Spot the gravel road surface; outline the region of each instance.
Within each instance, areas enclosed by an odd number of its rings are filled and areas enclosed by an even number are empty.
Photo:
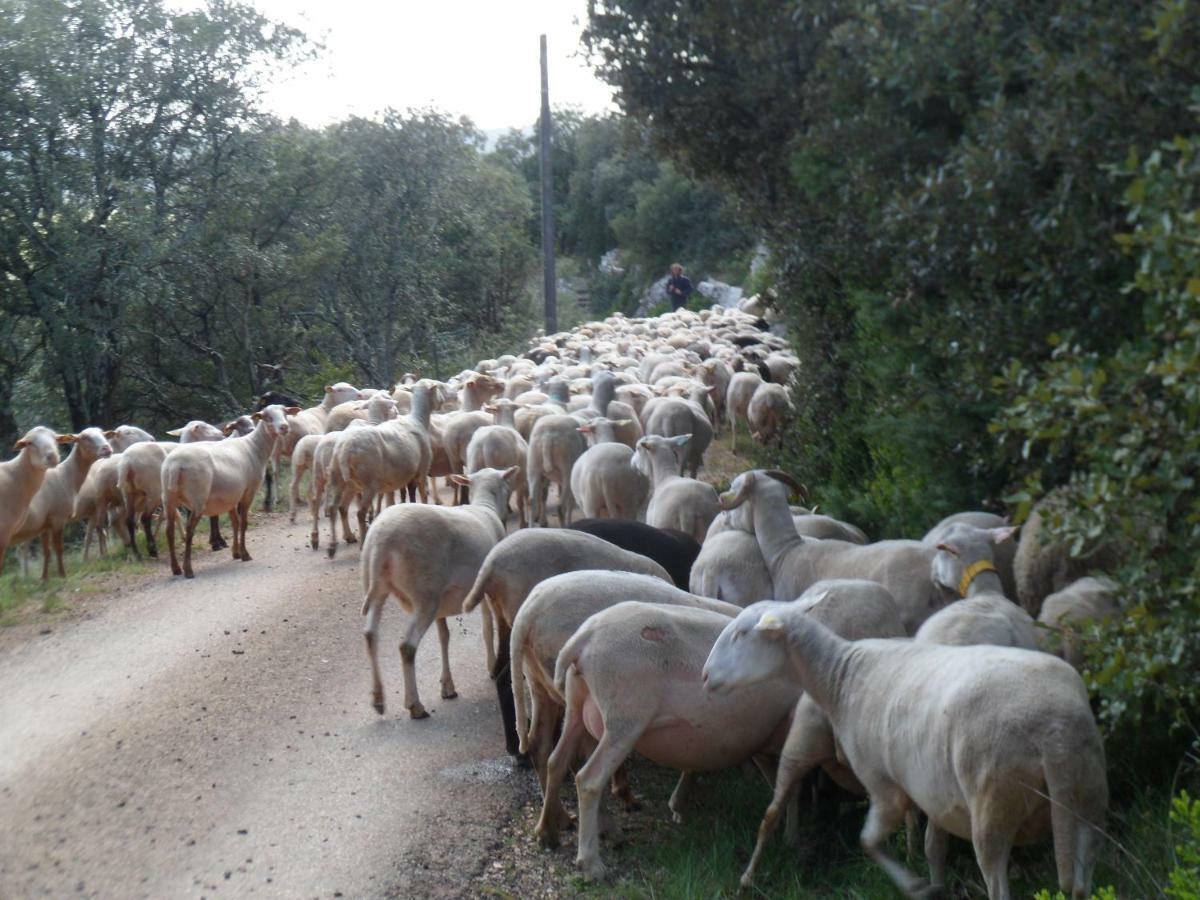
[[[381,647],[389,710],[382,718],[369,708],[369,671],[360,630],[357,547],[342,550],[335,562],[307,548],[307,529],[278,517],[256,519],[247,538],[254,562],[235,563],[227,552],[200,551],[195,580],[169,577],[169,568],[122,583],[119,591],[86,600],[87,613],[51,623],[50,634],[24,627],[0,631],[0,897],[288,897],[463,896],[497,851],[504,825],[537,787],[527,772],[514,773],[506,755],[492,684],[486,675],[477,615],[452,624],[451,662],[460,698],[440,700],[437,632],[431,628],[418,653],[419,685],[432,718],[412,722],[402,705],[397,605],[385,611]]]

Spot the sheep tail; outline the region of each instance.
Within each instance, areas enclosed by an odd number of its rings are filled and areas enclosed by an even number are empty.
[[[470,590],[464,599],[463,608],[463,613],[470,613],[483,601],[486,591],[486,586],[492,576],[491,554],[485,559]]]
[[[525,648],[528,619],[517,615],[510,634],[510,653],[511,683],[514,700],[516,730],[519,740],[519,752],[526,755],[529,751],[529,723],[526,702]]]
[[[1049,798],[1054,851],[1060,887],[1068,896],[1090,896],[1091,880],[1100,846],[1104,814],[1107,803],[1106,779],[1102,763],[1098,766],[1094,754],[1087,752],[1066,752],[1043,752],[1043,766]]]
[[[558,656],[555,667],[554,682],[556,689],[565,697],[565,684],[567,673],[572,665],[577,665],[579,658],[587,648],[591,635],[588,630],[580,628],[563,647]]]

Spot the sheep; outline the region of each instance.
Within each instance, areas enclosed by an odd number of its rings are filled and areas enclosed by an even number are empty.
[[[550,846],[556,842],[558,828],[565,818],[556,792],[546,793],[547,760],[553,747],[554,735],[565,707],[565,699],[554,683],[555,663],[561,649],[584,621],[594,613],[635,597],[643,603],[658,603],[704,609],[732,617],[739,608],[721,602],[695,596],[652,577],[626,572],[580,571],[553,576],[538,584],[529,594],[513,621],[510,643],[513,693],[520,753],[529,755],[543,791],[544,805],[538,828],[539,840]],[[624,800],[632,802],[626,786],[621,788]],[[526,689],[532,702],[527,716]]]
[[[749,430],[748,408],[757,389],[764,381],[760,375],[752,372],[735,372],[729,380],[726,398],[725,408],[729,423],[731,436],[731,448],[736,452],[736,434],[738,421],[744,422]]]
[[[695,594],[729,602],[741,607],[775,596],[771,575],[753,534],[739,529],[728,529],[707,537],[693,566],[689,582],[689,590]]]
[[[662,566],[643,555],[621,549],[600,538],[585,533],[567,530],[531,529],[510,534],[493,547],[481,565],[472,587],[463,601],[463,612],[469,614],[485,599],[492,618],[498,625],[498,655],[493,651],[491,635],[484,634],[489,673],[496,682],[508,752],[517,756],[518,748],[512,697],[509,648],[511,628],[519,609],[533,587],[545,579],[568,571],[589,570],[613,570],[639,573],[669,581],[670,577]]]
[[[10,544],[19,545],[40,536],[43,550],[42,580],[47,580],[49,576],[50,552],[53,545],[59,577],[66,577],[63,561],[64,539],[64,528],[72,520],[76,495],[83,485],[89,470],[96,461],[110,457],[113,452],[102,430],[88,427],[76,435],[58,436],[59,443],[73,443],[74,447],[65,461],[46,472],[41,484],[29,503],[22,520],[10,537]]]
[[[407,489],[411,500],[415,491],[419,491],[422,501],[428,502],[427,477],[432,461],[431,420],[433,406],[441,397],[441,386],[423,379],[412,388],[411,412],[404,418],[388,419],[392,409],[383,407],[385,398],[373,398],[370,403],[375,404],[371,417],[381,420],[376,426],[350,429],[340,435],[326,435],[317,449],[314,459],[314,487],[311,507],[313,518],[311,544],[315,550],[319,543],[317,511],[323,500],[330,527],[330,540],[326,551],[330,560],[336,556],[338,542],[336,529],[337,515],[342,517],[346,543],[352,543],[366,535],[368,515],[373,512],[376,499],[390,492]],[[358,537],[350,530],[348,519],[349,504],[355,495],[359,497],[357,509]]]
[[[30,504],[41,488],[47,472],[59,465],[58,444],[75,443],[75,435],[56,435],[54,431],[44,426],[37,426],[28,432],[13,445],[18,454],[15,458],[0,463],[0,575],[3,571],[7,550],[25,517]]]
[[[1117,585],[1107,578],[1084,577],[1045,598],[1037,621],[1045,627],[1038,633],[1044,650],[1058,653],[1066,661],[1078,670],[1083,666],[1084,656],[1079,640],[1079,628],[1089,622],[1102,623],[1120,612],[1115,596]]]
[[[504,424],[485,425],[474,432],[467,446],[465,471],[468,475],[483,468],[504,469],[515,466],[519,473],[512,487],[517,506],[519,527],[526,528],[527,518],[528,485],[525,470],[528,454],[528,444],[514,427]]]
[[[784,472],[752,470],[738,476],[720,500],[722,509],[735,509],[746,503],[751,503],[750,517],[759,546],[772,577],[776,600],[793,599],[817,581],[830,578],[862,578],[880,583],[887,587],[899,605],[907,634],[913,634],[923,621],[948,602],[950,596],[931,581],[930,574],[935,549],[917,541],[885,541],[864,545],[832,540],[811,540],[797,534],[787,500],[788,488],[804,489]]]
[[[579,836],[576,863],[589,881],[604,878],[605,868],[599,856],[599,820],[602,791],[618,768],[634,750],[658,764],[681,770],[682,777],[669,805],[677,821],[681,821],[682,797],[695,773],[727,768],[761,754],[777,754],[782,748],[783,731],[801,692],[791,681],[759,683],[751,690],[727,692],[718,696],[704,690],[701,674],[711,649],[730,621],[728,616],[706,610],[625,601],[591,616],[562,648],[556,663],[555,685],[567,698],[562,735],[548,761],[546,796],[554,795],[586,732],[599,742],[575,777],[579,808]]]
[[[839,752],[866,789],[871,803],[860,839],[866,852],[908,897],[926,896],[929,886],[890,856],[885,843],[915,805],[940,830],[971,840],[992,900],[1010,899],[1007,868],[1012,845],[1030,843],[1052,830],[1060,889],[1073,898],[1087,898],[1107,805],[1104,749],[1082,680],[1068,664],[1047,654],[1006,647],[963,647],[893,640],[847,641],[788,602],[764,606],[753,632],[782,643],[801,686],[826,715],[836,735]],[[717,695],[755,682],[762,671],[755,663],[755,641],[714,650],[706,667],[706,687]]]
[[[729,366],[721,359],[711,358],[704,361],[699,368],[697,375],[701,382],[713,389],[711,395],[715,411],[715,416],[713,422],[714,427],[718,429],[724,424],[726,403],[729,383],[733,373]]]
[[[942,542],[947,531],[955,524],[965,524],[985,529],[1006,527],[1009,523],[1007,519],[996,514],[982,511],[966,511],[947,516],[931,528],[922,539],[923,543],[934,546]],[[1017,540],[1008,540],[994,546],[994,562],[997,567],[1003,587],[1003,594],[1014,602],[1018,597],[1013,564],[1017,549]]]
[[[1033,617],[1039,616],[1044,598],[1064,588],[1073,581],[1090,574],[1114,570],[1120,561],[1119,546],[1113,541],[1099,541],[1091,544],[1078,554],[1069,553],[1066,542],[1051,535],[1046,523],[1047,516],[1052,519],[1062,501],[1062,495],[1053,491],[1036,504],[1022,527],[1022,537],[1018,544],[1013,564],[1018,599],[1022,607]]]
[[[755,390],[747,407],[746,415],[752,439],[759,444],[766,445],[776,438],[782,443],[784,421],[790,417],[794,410],[787,390],[781,384],[762,382]]]
[[[687,590],[693,565],[701,549],[700,543],[689,534],[673,529],[660,529],[636,520],[620,519],[589,519],[575,520],[569,527],[601,538],[623,549],[645,556],[655,561],[667,571],[673,584],[680,589]]]
[[[125,529],[126,522],[123,512],[123,501],[118,482],[120,454],[135,444],[155,441],[153,435],[138,427],[129,425],[122,425],[104,432],[114,455],[94,463],[77,495],[72,520],[85,520],[87,524],[83,555],[85,561],[89,559],[93,536],[98,536],[101,555],[107,555],[107,531],[111,511],[116,510],[118,514],[118,533],[127,546],[131,536]]]
[[[378,630],[383,607],[389,595],[394,595],[407,615],[400,651],[404,674],[404,704],[413,720],[429,716],[418,695],[415,665],[417,648],[428,627],[436,620],[442,653],[441,695],[445,700],[457,697],[449,665],[449,630],[445,617],[460,614],[464,599],[489,551],[504,536],[509,492],[520,471],[513,466],[503,472],[486,468],[470,475],[451,475],[452,482],[470,489],[470,504],[460,507],[442,507],[426,504],[398,504],[381,512],[363,542],[360,567],[363,590],[364,635],[373,678],[372,706],[381,716],[386,710],[377,652]]]
[[[183,444],[168,455],[162,465],[162,490],[172,573],[192,579],[191,553],[195,529],[201,517],[229,513],[233,532],[232,556],[244,562],[252,559],[245,547],[245,535],[252,501],[263,479],[266,464],[271,457],[278,439],[289,432],[288,416],[294,416],[299,409],[272,404],[251,416],[257,424],[252,434],[217,442]],[[185,531],[184,561],[181,568],[176,554],[175,531],[180,506],[190,511]]]
[[[614,420],[603,417],[597,417],[578,427],[579,432],[592,437],[596,441],[576,461],[571,470],[570,479],[571,490],[584,516],[590,518],[637,519],[643,515],[650,492],[650,479],[631,465],[633,449],[617,441],[615,428],[629,420]]]
[[[1031,650],[1039,649],[1032,617],[1005,596],[999,571],[993,560],[997,548],[1009,543],[1015,528],[1009,527],[982,529],[963,524],[953,524],[943,531],[931,569],[932,581],[950,591],[956,591],[963,599],[948,606],[928,618],[916,632],[915,639],[945,644],[961,645],[982,644],[1018,647]]]
[[[570,482],[571,469],[586,449],[584,437],[577,431],[580,421],[572,415],[556,414],[539,418],[531,430],[526,470],[531,504],[530,523],[547,527],[547,501],[550,483],[557,484],[559,493],[559,525],[569,525],[574,509],[575,501]]]
[[[694,479],[703,460],[703,455],[712,440],[713,432],[711,421],[701,404],[701,397],[706,397],[708,388],[701,386],[692,392],[690,398],[686,400],[675,397],[660,397],[648,403],[644,409],[644,431],[647,436],[656,435],[669,438],[687,435],[687,450],[680,462],[679,474],[689,470]]]
[[[702,541],[709,526],[721,509],[716,491],[710,484],[679,475],[679,452],[691,439],[690,434],[667,438],[649,434],[639,441],[631,464],[651,479],[652,491],[646,514],[647,523],[659,528],[674,528],[691,535],[698,541]]]
[[[271,459],[271,464],[266,474],[267,493],[264,502],[264,511],[271,512],[274,499],[274,484],[278,481],[281,458],[290,457],[296,443],[306,434],[323,434],[329,414],[338,405],[358,398],[359,390],[346,382],[340,382],[325,386],[322,401],[319,405],[298,411],[290,415],[289,428],[283,439],[276,442]]]
[[[741,888],[750,888],[765,845],[777,827],[778,819],[798,784],[819,765],[843,789],[861,796],[866,793],[859,781],[838,757],[832,726],[812,698],[805,695],[797,704],[776,772],[772,800],[759,826],[755,850],[741,878]],[[898,609],[888,590],[875,582],[846,579],[817,582],[791,604],[817,620],[848,641],[905,636]],[[745,677],[754,669],[754,680],[796,680],[783,645],[754,632],[762,613],[774,606],[774,600],[751,604],[724,630],[714,646],[705,669],[705,680],[717,688],[732,677],[736,669]],[[738,654],[732,645],[745,641],[752,649]]]

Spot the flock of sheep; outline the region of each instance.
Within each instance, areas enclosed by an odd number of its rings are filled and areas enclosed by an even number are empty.
[[[413,719],[427,716],[416,683],[415,655],[423,634],[436,622],[442,652],[441,697],[457,696],[449,664],[447,617],[481,609],[487,665],[496,685],[508,751],[536,769],[544,800],[536,836],[551,847],[570,820],[558,797],[562,780],[574,769],[579,808],[578,864],[588,878],[603,878],[604,794],[633,803],[623,765],[632,751],[682,773],[669,807],[679,818],[695,774],[754,761],[775,786],[742,885],[750,885],[763,848],[805,777],[822,769],[840,787],[869,801],[862,846],[907,896],[927,896],[943,884],[949,836],[971,841],[991,898],[1007,898],[1010,847],[1052,836],[1060,888],[1070,897],[1087,897],[1107,804],[1104,750],[1083,683],[1076,671],[1079,627],[1117,612],[1110,582],[1093,577],[1073,581],[1064,549],[1037,537],[1037,513],[1018,543],[1004,519],[986,512],[963,512],[941,521],[923,539],[869,542],[861,529],[790,503],[804,489],[783,471],[747,470],[722,494],[696,477],[716,429],[744,427],[760,444],[774,440],[791,408],[786,385],[800,365],[781,339],[765,331],[753,299],[740,308],[681,311],[650,320],[613,317],[535,341],[524,354],[488,360],[446,382],[408,376],[390,393],[337,384],[310,410],[273,403],[220,427],[192,421],[165,443],[132,426],[62,435],[38,426],[17,443],[18,456],[0,465],[0,549],[42,538],[44,578],[68,522],[85,519],[103,549],[109,525],[138,554],[138,520],[154,553],[154,514],[161,506],[174,574],[190,576],[194,530],[208,516],[213,547],[223,544],[215,517],[230,514],[233,557],[249,561],[245,537],[251,501],[268,477],[268,499],[282,459],[292,460],[291,517],[296,519],[305,472],[314,549],[328,521],[327,553],[360,539],[364,627],[375,711],[385,711],[377,630],[386,600],[394,596],[406,614],[401,645],[405,705]],[[888,838],[923,813],[929,880],[917,877],[889,853]],[[558,528],[547,527],[549,485],[556,486]],[[430,487],[439,476],[454,486],[453,506]],[[175,544],[184,509],[182,564]],[[74,445],[61,464],[57,444]]]

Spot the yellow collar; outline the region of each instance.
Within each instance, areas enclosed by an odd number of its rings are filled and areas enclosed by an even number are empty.
[[[996,566],[989,560],[984,559],[976,562],[967,567],[959,583],[958,589],[961,597],[966,598],[968,589],[977,576],[984,572],[989,571],[997,572]]]

